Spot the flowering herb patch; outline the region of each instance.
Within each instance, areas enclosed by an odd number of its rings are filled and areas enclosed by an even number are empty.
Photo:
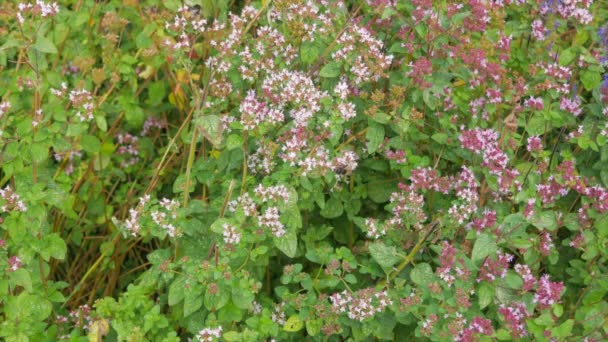
[[[207,0],[11,1],[0,1],[0,339],[8,341],[375,341],[379,340],[484,341],[602,341],[608,339],[608,0],[381,1],[273,0],[251,1]]]

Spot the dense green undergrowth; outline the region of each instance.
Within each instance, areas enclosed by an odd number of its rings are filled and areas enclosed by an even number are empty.
[[[377,341],[381,340],[482,341],[600,341],[608,339],[607,269],[608,215],[608,4],[605,0],[331,1],[274,0],[252,1],[65,0],[57,3],[0,1],[0,338],[7,341]]]

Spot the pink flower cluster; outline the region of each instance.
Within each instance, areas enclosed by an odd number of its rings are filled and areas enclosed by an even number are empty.
[[[162,209],[151,212],[151,217],[154,222],[162,228],[167,231],[167,234],[171,237],[175,237],[177,233],[177,228],[170,221],[177,219],[177,210],[180,205],[179,201],[175,200],[170,200],[164,197],[159,203]]]
[[[149,134],[153,128],[162,129],[167,127],[167,122],[164,118],[162,119],[153,116],[149,116],[145,121],[142,130],[140,134],[141,136],[145,136]]]
[[[579,22],[580,24],[585,25],[589,24],[593,20],[593,16],[589,10],[593,0],[571,0],[567,1],[544,1],[540,8],[540,14],[545,15],[553,13],[557,13],[561,18],[566,20],[571,18]]]
[[[59,11],[59,5],[55,2],[48,2],[37,0],[34,4],[28,3],[19,3],[18,8],[17,19],[20,24],[24,24],[25,20],[24,15],[30,14],[35,17],[35,16],[39,16],[43,18],[52,17],[56,15]]]
[[[544,109],[544,104],[543,99],[539,97],[537,98],[533,96],[532,96],[524,101],[524,106],[528,108],[540,111]]]
[[[379,223],[376,219],[372,218],[369,218],[365,219],[365,226],[367,231],[366,235],[370,238],[375,239],[377,239],[385,235],[386,235],[386,228],[384,224],[383,223]]]
[[[446,282],[450,287],[456,279],[454,275],[451,272],[455,261],[455,257],[457,252],[456,248],[452,246],[448,241],[443,241],[441,253],[439,257],[440,267],[437,268],[436,271],[440,278]]]
[[[527,145],[526,149],[530,152],[537,152],[543,150],[543,147],[541,139],[537,136],[532,136],[527,139]]]
[[[332,59],[336,61],[345,61],[353,63],[350,70],[354,77],[354,83],[358,85],[364,82],[375,81],[386,75],[385,71],[390,67],[393,59],[393,55],[387,55],[383,52],[384,48],[384,43],[380,40],[375,38],[370,30],[357,24],[355,24],[348,27],[344,33],[337,39],[337,44],[340,48],[331,55]]]
[[[20,198],[20,197],[10,186],[6,186],[4,189],[0,189],[0,197],[4,203],[0,207],[0,212],[13,212],[11,211],[23,212],[27,211],[27,207],[24,202]]]
[[[221,338],[223,330],[221,326],[219,326],[215,328],[205,328],[198,332],[196,336],[197,340],[197,341],[204,342],[210,342],[217,341]]]
[[[560,101],[560,109],[571,113],[575,116],[579,116],[582,112],[580,99],[576,98],[572,98],[562,97]]]
[[[504,278],[506,275],[511,261],[513,260],[514,256],[510,254],[498,251],[495,258],[491,257],[487,257],[480,267],[479,274],[476,282],[487,281],[492,282],[498,278]]]
[[[77,119],[81,122],[89,121],[93,120],[94,116],[93,114],[95,105],[94,104],[94,99],[92,95],[88,90],[84,89],[75,89],[68,92],[67,84],[63,82],[60,89],[51,89],[52,94],[58,97],[63,98],[67,95],[69,101],[71,106],[77,110],[75,115]]]
[[[270,74],[262,83],[262,92],[274,109],[280,111],[284,108],[291,107],[289,114],[293,119],[297,127],[307,125],[309,120],[321,109],[320,100],[328,95],[327,93],[318,89],[310,77],[304,73],[299,71],[284,70]],[[278,114],[270,109],[271,113],[265,113],[266,120],[278,120]]]
[[[563,282],[554,282],[550,281],[549,275],[545,274],[540,279],[536,293],[534,296],[534,302],[539,304],[539,308],[543,309],[546,308],[550,308],[553,304],[558,303],[564,288]]]
[[[253,175],[260,174],[267,175],[271,173],[274,168],[276,164],[273,159],[273,153],[269,145],[263,145],[258,147],[256,151],[247,158],[248,171],[249,169]]]
[[[329,297],[332,304],[332,311],[337,314],[346,313],[350,319],[361,321],[372,318],[378,313],[383,312],[392,302],[389,298],[386,291],[377,291],[373,288],[367,288],[358,291],[352,294],[348,291],[344,291],[340,293],[335,293]]]
[[[510,331],[513,339],[519,339],[528,335],[525,320],[532,315],[527,309],[525,303],[520,302],[516,302],[508,306],[501,304],[498,310]]]
[[[480,218],[474,218],[470,225],[471,226],[476,230],[477,234],[479,234],[485,229],[491,228],[495,225],[497,220],[496,213],[495,211],[487,210],[487,209],[483,212],[483,216]]]
[[[8,272],[14,272],[16,271],[22,267],[22,260],[17,256],[13,256],[8,259]]]
[[[511,169],[507,168],[509,157],[503,152],[498,143],[498,133],[492,129],[485,129],[476,128],[472,130],[466,130],[462,127],[463,132],[459,138],[461,142],[462,147],[482,156],[483,160],[480,166],[488,168],[489,172],[498,177],[498,184],[500,192],[507,192],[512,185],[519,187],[519,183],[514,178],[520,174],[516,169]]]
[[[239,243],[241,239],[241,235],[240,233],[235,226],[227,223],[224,223],[222,227],[223,229],[223,238],[225,243],[235,245]]]
[[[272,107],[257,99],[255,92],[256,91],[250,90],[245,98],[240,104],[241,118],[241,123],[246,130],[252,130],[264,123],[272,125],[283,122],[284,118],[283,113],[283,109],[280,107]]]
[[[146,195],[139,198],[139,204],[134,208],[129,209],[129,215],[125,222],[125,229],[130,232],[132,236],[137,236],[141,229],[141,222],[140,224],[141,215],[146,205],[150,200],[150,195]]]
[[[492,325],[492,321],[488,319],[484,319],[483,317],[477,316],[471,321],[469,325],[460,335],[455,338],[455,341],[462,342],[471,342],[475,341],[474,334],[479,334],[483,335],[490,336],[494,334],[494,329]]]
[[[77,158],[81,158],[82,156],[82,152],[78,150],[74,150],[76,151],[59,152],[55,152],[54,154],[54,158],[57,162],[61,162],[66,158],[67,158],[67,162],[64,169],[65,174],[68,175],[72,174],[74,170],[74,159]]]
[[[259,184],[254,190],[255,195],[259,197],[264,203],[269,201],[278,202],[280,201],[285,202],[289,201],[290,196],[289,191],[284,185],[280,185],[270,186],[266,187],[261,184]]]
[[[525,291],[529,291],[531,290],[536,286],[537,282],[528,265],[524,264],[516,264],[514,268],[514,269],[522,279],[523,281],[522,290]]]
[[[126,168],[130,166],[135,165],[140,161],[139,156],[138,137],[133,135],[129,133],[119,133],[116,137],[118,143],[118,147],[116,151],[117,155],[124,156],[124,160],[121,161],[121,167]]]
[[[0,102],[0,120],[4,115],[4,114],[8,112],[10,110],[11,106],[10,102],[6,101],[2,101],[4,102]]]

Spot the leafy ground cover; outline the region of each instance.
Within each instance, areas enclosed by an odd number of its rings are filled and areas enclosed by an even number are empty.
[[[381,340],[480,341],[600,341],[608,339],[608,213],[608,2],[604,0],[332,1],[275,0],[251,1],[68,0],[57,2],[0,1],[0,338],[7,341],[377,341]]]

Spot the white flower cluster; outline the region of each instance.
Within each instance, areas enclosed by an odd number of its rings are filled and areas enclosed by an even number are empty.
[[[34,15],[38,15],[43,18],[55,16],[59,11],[59,7],[57,2],[45,2],[40,0],[36,0],[35,4],[27,3],[19,3],[18,8],[17,19],[20,24],[23,24],[25,21],[24,15],[30,13]]]
[[[17,211],[24,212],[28,210],[24,202],[21,200],[19,195],[9,186],[8,186],[3,189],[0,189],[0,196],[5,202],[0,208],[0,212],[4,212]]]
[[[219,340],[222,335],[223,330],[221,326],[216,327],[218,328],[205,328],[202,330],[196,335],[197,341],[204,342],[210,342]]]

